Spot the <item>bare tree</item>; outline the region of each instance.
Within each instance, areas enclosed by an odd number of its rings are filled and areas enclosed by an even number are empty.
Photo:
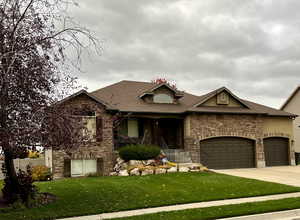
[[[66,50],[76,54],[76,61],[72,64],[79,65],[82,50],[92,46],[98,51],[98,42],[88,30],[76,24],[72,18],[67,15],[67,8],[74,3],[67,0],[1,0],[0,5],[0,146],[4,153],[6,176],[3,192],[4,196],[9,202],[13,202],[21,198],[24,203],[28,199],[28,195],[22,196],[22,185],[14,168],[13,159],[25,150],[39,143],[46,147],[51,146],[59,148],[75,146],[78,141],[78,127],[76,121],[71,116],[73,112],[54,104],[58,98],[65,95],[76,86],[76,79],[69,74],[66,67],[70,61],[66,55]]]

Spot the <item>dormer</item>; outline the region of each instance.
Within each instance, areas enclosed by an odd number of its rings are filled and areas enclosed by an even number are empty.
[[[178,104],[178,100],[182,97],[183,97],[183,93],[174,88],[168,84],[167,83],[163,83],[155,86],[149,90],[146,91],[138,97],[140,98],[146,102],[148,103],[167,104]]]
[[[222,107],[249,108],[247,104],[239,98],[232,93],[231,91],[224,87],[221,88],[211,93],[201,101],[195,104],[194,107]]]

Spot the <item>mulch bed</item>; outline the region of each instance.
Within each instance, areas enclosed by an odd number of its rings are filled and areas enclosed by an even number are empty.
[[[54,202],[58,199],[57,198],[54,194],[48,193],[39,193],[37,199],[39,203],[39,206],[46,205],[50,203]]]

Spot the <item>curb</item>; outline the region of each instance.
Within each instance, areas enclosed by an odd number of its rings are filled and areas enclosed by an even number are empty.
[[[256,214],[252,215],[235,217],[226,218],[218,219],[221,220],[272,220],[270,219],[274,220],[278,219],[283,220],[300,220],[300,209],[293,209],[295,210],[281,211],[268,213],[260,214]],[[293,219],[296,218],[298,219]]]
[[[133,210],[122,211],[110,213],[101,213],[103,214],[85,216],[77,217],[64,218],[64,220],[93,220],[118,218],[134,216],[157,213],[162,212],[176,211],[189,209],[193,209],[210,207],[228,205],[247,203],[263,201],[276,200],[290,198],[300,197],[300,192],[294,193],[278,194],[272,195],[253,197],[240,198],[234,199],[222,200],[203,202],[184,204],[172,205],[160,207],[149,208]],[[266,219],[270,220],[270,217]],[[300,210],[298,214],[300,215]],[[239,219],[235,218],[237,220]]]

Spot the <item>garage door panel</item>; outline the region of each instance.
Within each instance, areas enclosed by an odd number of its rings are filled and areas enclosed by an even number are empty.
[[[254,142],[251,140],[241,138],[229,137],[221,137],[219,138],[215,138],[201,141],[200,146],[200,154],[201,162],[209,168],[214,169],[220,169],[241,168],[246,168],[255,167],[255,159]]]
[[[289,143],[287,138],[273,137],[275,138],[268,138],[264,139],[264,152],[265,156],[266,166],[278,166],[289,165],[289,161],[288,157],[289,153],[288,146],[289,148]]]

